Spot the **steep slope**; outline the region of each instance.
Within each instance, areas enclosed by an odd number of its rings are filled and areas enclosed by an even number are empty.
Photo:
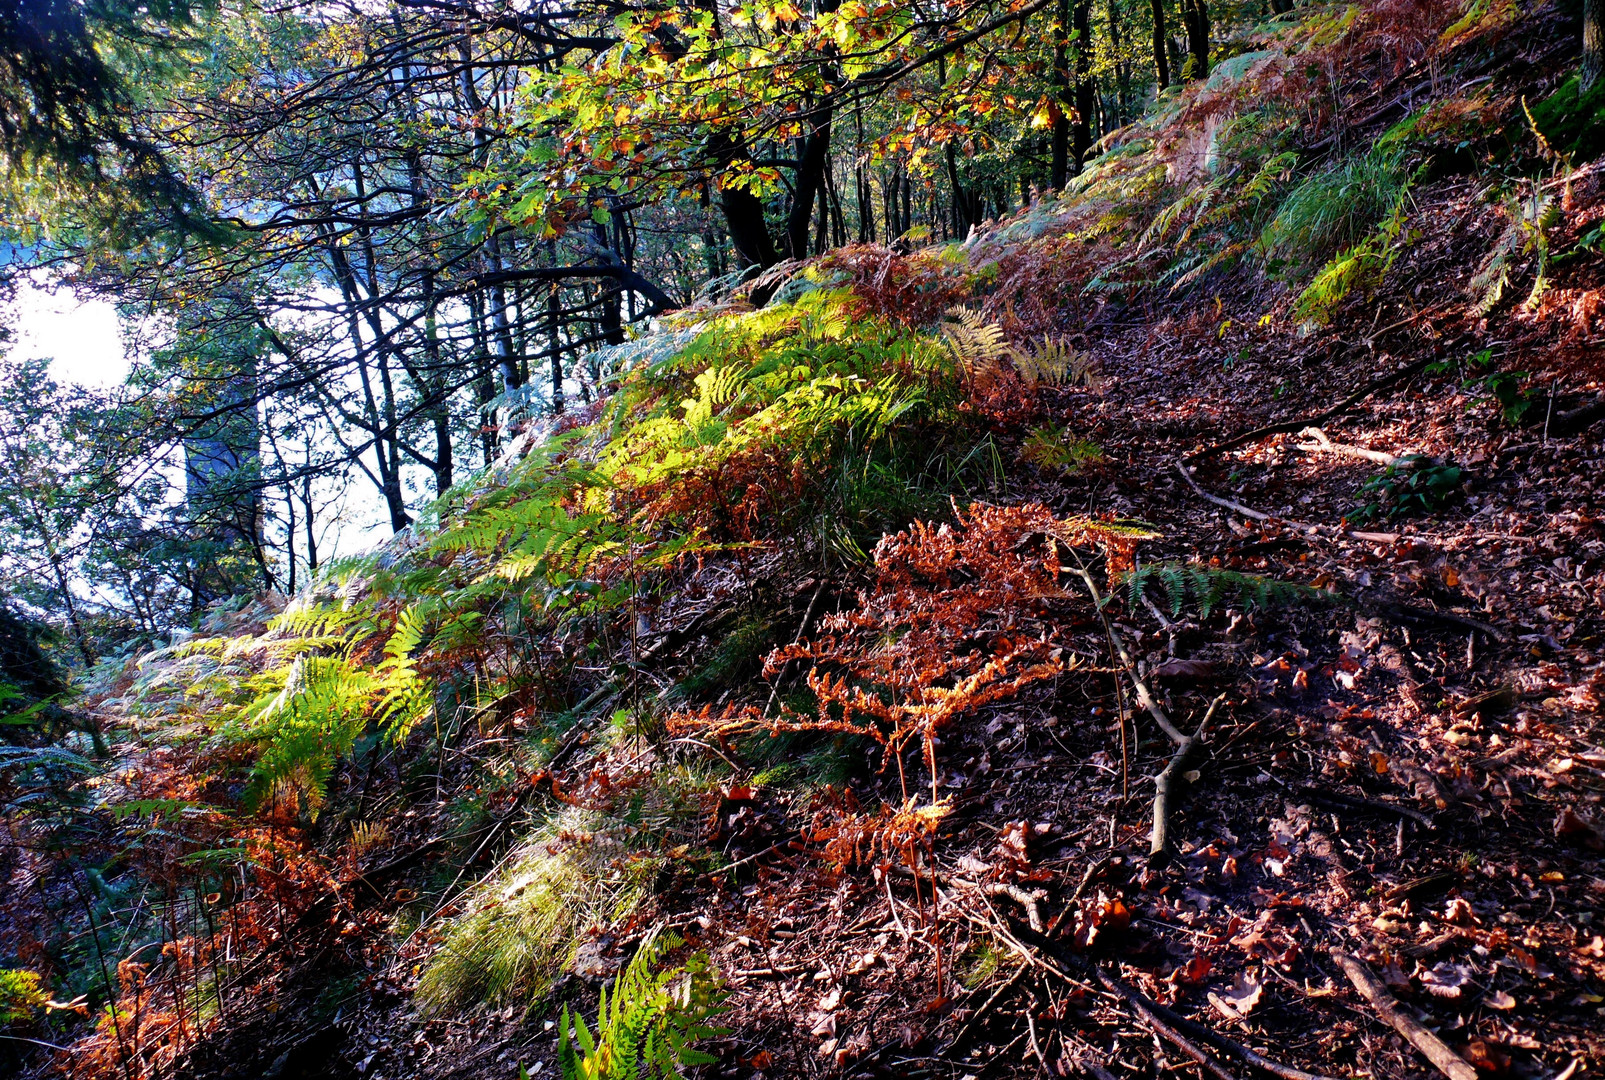
[[[1602,831],[1605,556],[1600,300],[1605,168],[1558,159],[1583,136],[1543,119],[1576,54],[1567,13],[1549,6],[1380,3],[1315,15],[1255,36],[1208,80],[1119,135],[1077,184],[955,244],[906,254],[863,246],[783,267],[676,315],[639,343],[615,396],[553,430],[533,426],[501,466],[444,499],[423,525],[300,597],[217,611],[200,634],[101,674],[96,706],[116,740],[114,765],[49,779],[63,809],[15,812],[13,826],[81,837],[75,860],[14,851],[6,871],[40,899],[4,929],[63,973],[58,1001],[119,985],[115,1011],[47,1038],[80,1040],[32,1067],[88,1075],[464,1077],[557,1071],[559,1004],[584,1011],[654,927],[670,926],[710,959],[729,995],[706,1075],[1146,1075],[1202,1054],[1214,1075],[1257,1075],[1253,1052],[1314,1074],[1428,1076],[1432,1066],[1349,976],[1362,963],[1470,1069],[1547,1076],[1600,1056]]]

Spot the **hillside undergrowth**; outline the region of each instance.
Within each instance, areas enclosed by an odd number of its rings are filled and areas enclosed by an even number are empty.
[[[1605,182],[1581,128],[1541,102],[1578,100],[1551,48],[1565,16],[1548,5],[1376,2],[1304,8],[1243,35],[1208,79],[1161,95],[1067,186],[956,242],[908,252],[851,244],[661,317],[650,335],[614,348],[609,395],[555,423],[531,416],[519,450],[444,494],[415,525],[369,555],[332,565],[299,596],[222,605],[164,648],[103,663],[88,675],[81,707],[103,726],[2,759],[14,874],[40,898],[7,929],[16,966],[41,972],[48,1006],[24,972],[0,978],[12,1029],[65,1045],[29,1066],[90,1076],[224,1075],[231,1048],[262,1040],[261,1065],[325,1038],[344,1064],[307,1075],[455,1075],[383,1033],[505,1021],[484,1075],[515,1076],[526,1062],[603,1076],[627,984],[671,1014],[664,963],[683,962],[700,1009],[675,1062],[716,1075],[1107,1068],[1146,1076],[1155,1054],[1116,1005],[1075,987],[1100,963],[1147,998],[1264,1045],[1291,1025],[1305,1030],[1283,1051],[1302,1068],[1422,1076],[1406,1045],[1331,1007],[1344,986],[1326,953],[1366,947],[1397,993],[1435,1009],[1466,1058],[1531,1075],[1601,1052],[1593,1012],[1605,980],[1594,917],[1599,821],[1600,582],[1598,389]],[[1037,971],[1049,945],[1089,966],[1068,983]],[[596,1032],[575,1020],[622,968]],[[728,1033],[704,1023],[729,996]]]

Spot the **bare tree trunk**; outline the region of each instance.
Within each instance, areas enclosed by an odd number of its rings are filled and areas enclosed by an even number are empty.
[[[549,292],[547,304],[550,337],[551,359],[551,401],[553,414],[560,415],[564,412],[565,404],[563,385],[564,380],[563,371],[559,290],[554,286]]]
[[[1056,110],[1051,133],[1050,187],[1060,191],[1065,187],[1069,177],[1070,137],[1071,120],[1068,114],[1070,108],[1068,43],[1071,17],[1070,0],[1059,0],[1054,22],[1054,52],[1051,82],[1054,105]],[[1078,41],[1078,53],[1082,47]]]
[[[1207,6],[1207,0],[1182,0],[1182,12],[1187,35],[1187,40],[1190,62],[1187,66],[1189,70],[1183,74],[1195,80],[1206,78],[1210,70],[1209,59],[1211,26]]]
[[[1157,85],[1161,91],[1171,85],[1171,78],[1167,52],[1167,34],[1165,22],[1165,0],[1151,0],[1151,8],[1153,24],[1153,34],[1152,47]]]
[[[1094,113],[1098,104],[1096,83],[1090,73],[1092,54],[1091,41],[1090,0],[1077,0],[1074,11],[1074,28],[1076,35],[1075,87],[1076,109],[1076,120],[1073,131],[1075,165],[1077,174],[1081,172],[1094,141],[1093,131]]]
[[[1583,49],[1580,70],[1580,93],[1588,93],[1605,71],[1605,0],[1584,0],[1583,13]]]

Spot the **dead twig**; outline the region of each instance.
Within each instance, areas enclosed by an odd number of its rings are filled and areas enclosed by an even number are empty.
[[[993,931],[1017,948],[1046,955],[1047,963],[1040,954],[1036,958],[1044,967],[1069,980],[1063,969],[1073,969],[1099,983],[1109,992],[1129,1006],[1148,1027],[1198,1064],[1206,1074],[1221,1080],[1235,1080],[1234,1075],[1182,1033],[1161,1014],[1161,1007],[1094,964],[1060,950],[1050,939],[1024,926],[992,927]]]
[[[1150,849],[1150,865],[1156,868],[1163,867],[1169,860],[1168,826],[1173,786],[1176,779],[1196,749],[1218,707],[1225,700],[1226,694],[1221,694],[1212,701],[1195,733],[1183,740],[1166,766],[1155,779],[1156,786],[1153,807],[1153,824]]]
[[[1394,602],[1385,602],[1375,605],[1377,609],[1386,614],[1411,621],[1454,626],[1479,632],[1500,643],[1508,643],[1509,636],[1490,624],[1451,612],[1445,612]]]
[[[1353,956],[1338,950],[1332,950],[1330,955],[1344,972],[1359,993],[1369,1001],[1382,1019],[1404,1037],[1450,1080],[1477,1080],[1478,1072],[1472,1065],[1456,1054],[1439,1038],[1403,1011],[1395,998],[1367,966]]]

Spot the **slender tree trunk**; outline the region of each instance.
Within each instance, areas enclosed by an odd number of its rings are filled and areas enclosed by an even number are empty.
[[[435,279],[432,270],[424,273],[424,302],[426,306],[425,331],[426,357],[428,368],[417,381],[421,391],[430,397],[430,418],[433,426],[436,449],[433,470],[437,497],[443,495],[454,484],[454,467],[449,396],[445,388],[447,378],[442,360],[436,312]]]
[[[815,202],[824,185],[831,138],[833,111],[830,107],[817,107],[812,129],[801,142],[798,165],[796,171],[795,192],[786,230],[787,255],[790,259],[807,257],[809,230],[813,219]]]
[[[1583,49],[1580,70],[1580,92],[1585,93],[1591,90],[1605,70],[1605,0],[1584,0],[1583,13]]]
[[[1115,100],[1111,130],[1117,130],[1124,125],[1129,68],[1122,58],[1122,41],[1117,11],[1116,0],[1106,0],[1106,15],[1112,51],[1116,59],[1116,73],[1114,94]]]
[[[1054,51],[1051,84],[1055,111],[1051,134],[1050,187],[1060,191],[1066,186],[1069,176],[1071,125],[1070,111],[1068,42],[1072,15],[1070,0],[1059,0],[1054,21]],[[1082,45],[1078,41],[1078,54]]]
[[[1151,9],[1153,25],[1152,49],[1157,84],[1159,89],[1163,90],[1171,85],[1170,67],[1168,63],[1165,0],[1151,0]]]
[[[285,547],[288,570],[286,587],[288,596],[294,597],[297,590],[296,541],[297,519],[293,487],[290,483],[286,483],[284,492],[286,511]]]
[[[1092,54],[1090,10],[1092,0],[1078,0],[1074,9],[1074,28],[1076,36],[1075,75],[1076,120],[1073,131],[1075,167],[1078,175],[1084,166],[1094,141],[1094,113],[1098,105],[1097,84],[1090,74]]]
[[[551,394],[552,410],[554,414],[560,415],[564,412],[565,404],[563,384],[564,380],[562,355],[561,320],[560,315],[561,309],[558,289],[554,286],[549,293],[547,302],[551,355]]]
[[[483,295],[477,290],[469,293],[472,346],[474,350],[474,362],[479,372],[473,384],[475,400],[475,430],[479,433],[483,462],[487,466],[494,460],[496,451],[496,434],[486,409],[495,396],[494,380],[485,327]]]
[[[314,508],[312,494],[312,479],[310,471],[303,475],[301,496],[307,553],[308,577],[315,577],[319,564],[316,535],[314,525]],[[306,445],[306,461],[310,463],[312,456],[310,439]]]
[[[1187,40],[1190,62],[1188,66],[1191,80],[1201,80],[1208,76],[1210,69],[1209,60],[1211,27],[1206,0],[1182,0],[1182,11],[1187,34]]]

